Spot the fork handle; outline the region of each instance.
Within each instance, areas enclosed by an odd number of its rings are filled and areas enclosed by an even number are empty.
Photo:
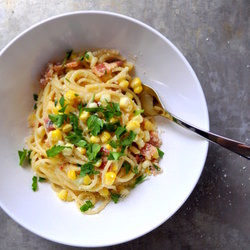
[[[205,138],[210,141],[219,145],[233,152],[238,154],[247,159],[250,160],[250,146],[240,142],[221,136],[210,132],[204,131],[189,124],[183,121],[178,118],[167,112],[161,115],[169,119],[179,125]]]

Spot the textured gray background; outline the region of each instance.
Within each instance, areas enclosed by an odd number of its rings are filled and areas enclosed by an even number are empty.
[[[211,130],[223,135],[240,140],[249,144],[250,126],[250,117],[249,113],[250,99],[250,0],[185,0],[111,1],[79,1],[69,0],[65,1],[11,0],[0,0],[0,49],[4,47],[9,41],[22,31],[39,21],[57,14],[79,10],[104,10],[118,12],[138,19],[157,29],[175,44],[181,50],[193,67],[202,85],[207,101],[210,116]],[[102,249],[250,249],[250,165],[248,161],[236,155],[214,145],[210,145],[208,156],[202,176],[196,188],[188,200],[174,216],[154,231],[140,238],[124,244]],[[50,242],[29,232],[17,224],[0,209],[0,249],[77,249]]]

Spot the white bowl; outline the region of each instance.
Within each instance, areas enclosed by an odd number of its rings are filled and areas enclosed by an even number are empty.
[[[37,81],[46,63],[52,59],[63,58],[67,50],[72,49],[79,51],[89,48],[111,48],[118,49],[126,58],[131,59],[136,56],[135,66],[137,75],[142,78],[143,82],[153,84],[160,94],[167,108],[178,116],[204,129],[209,129],[208,113],[205,98],[199,82],[194,72],[188,62],[174,45],[156,30],[132,18],[113,13],[92,11],[65,14],[48,19],[32,27],[21,34],[8,44],[0,53],[1,96],[0,103],[0,112],[2,116],[0,126],[0,153],[1,157],[0,176],[0,204],[3,210],[17,222],[27,229],[40,236],[56,242],[76,246],[94,247],[116,244],[134,239],[154,229],[163,223],[178,210],[191,193],[199,178],[207,155],[208,143],[202,139],[164,119],[157,119],[161,134],[165,155],[160,164],[164,170],[162,174],[151,178],[140,185],[123,201],[116,204],[110,203],[99,215],[89,216],[81,214],[74,203],[62,203],[48,184],[39,184],[39,191],[35,192],[31,191],[31,179],[34,173],[28,168],[23,168],[18,165],[18,158],[17,151],[24,146],[24,138],[28,135],[27,120],[28,115],[32,109],[33,101],[33,94],[38,88]]]

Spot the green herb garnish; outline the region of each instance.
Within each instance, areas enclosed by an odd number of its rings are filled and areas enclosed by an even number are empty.
[[[84,204],[80,207],[80,211],[83,212],[85,212],[91,208],[94,207],[94,206],[90,200],[88,200],[84,203],[86,204]]]
[[[131,169],[131,165],[127,162],[125,161],[122,165],[123,168],[124,166],[126,173],[127,175]]]
[[[64,102],[65,102],[64,96],[62,96],[59,101],[59,102],[62,108],[64,106]]]
[[[54,157],[60,153],[66,148],[72,148],[68,146],[54,145],[54,146],[46,151],[47,156],[50,157]]]
[[[140,184],[145,181],[146,177],[146,175],[142,175],[138,177],[137,177],[133,186],[132,185],[133,189],[136,185]]]
[[[49,114],[49,118],[53,124],[55,124],[58,128],[62,126],[64,123],[64,121],[66,121],[68,116],[65,114]]]
[[[80,177],[83,177],[88,174],[89,175],[98,174],[101,172],[94,170],[94,166],[93,164],[89,162],[90,163],[86,163],[83,165],[81,165],[81,168]]]
[[[37,94],[33,94],[33,98],[35,102],[36,101],[38,100],[38,95]]]
[[[160,157],[161,159],[164,155],[164,152],[162,151],[157,147],[157,150]]]
[[[122,156],[124,156],[124,154],[120,152],[110,152],[108,159],[109,160],[120,160],[118,159]]]
[[[64,66],[67,60],[69,60],[73,51],[74,50],[69,50],[71,51],[66,52],[66,55],[63,61],[62,66]]]
[[[91,161],[95,161],[97,158],[99,151],[100,153],[101,147],[99,144],[89,144],[86,152],[87,155],[89,160]]]
[[[31,152],[31,150],[28,150],[23,148],[23,151],[19,150],[18,152],[19,158],[19,165],[22,166],[25,160],[25,159],[29,159],[30,154]]]
[[[129,131],[129,135],[122,140],[120,144],[122,145],[120,146],[130,146],[134,140],[136,136],[136,135],[133,131]]]
[[[112,193],[111,191],[111,198],[112,200],[115,204],[119,202],[118,201],[121,195],[116,193]]]
[[[33,176],[32,181],[32,189],[33,191],[37,191],[38,187],[37,178],[36,176]]]
[[[87,123],[88,128],[94,136],[97,136],[100,132],[103,127],[104,123],[102,119],[99,118],[95,115],[93,115],[88,118]]]
[[[154,168],[158,171],[159,171],[161,170],[162,169],[155,164],[153,164]]]
[[[79,147],[86,148],[88,144],[82,136],[74,132],[70,132],[72,133],[69,133],[66,137],[67,140],[71,143]]]
[[[35,111],[37,108],[37,103],[35,103],[33,107]]]
[[[134,113],[135,117],[136,116],[143,113],[145,111],[142,109],[138,109],[140,110],[135,110]]]
[[[120,137],[127,131],[125,127],[123,127],[119,126],[119,128],[118,126],[115,132],[115,134],[118,140],[120,140]]]
[[[45,179],[47,178],[39,177],[38,181],[41,182],[45,182],[47,180]]]
[[[86,51],[84,55],[84,57],[88,60],[89,59],[89,55],[87,51]]]
[[[70,83],[71,83],[69,79],[65,77],[65,80]]]
[[[138,174],[139,172],[137,164],[135,167],[134,165],[134,169],[133,167],[132,171],[134,174]]]

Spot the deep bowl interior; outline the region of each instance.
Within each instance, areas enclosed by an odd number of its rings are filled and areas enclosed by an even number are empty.
[[[136,238],[150,231],[161,224],[177,211],[188,197],[198,181],[206,158],[208,143],[202,139],[163,119],[157,119],[163,144],[162,149],[166,152],[161,164],[165,172],[159,176],[150,178],[131,192],[130,196],[117,204],[109,204],[107,208],[98,215],[88,216],[81,214],[74,203],[67,204],[60,201],[47,183],[39,186],[39,191],[34,193],[31,189],[31,181],[33,174],[31,169],[19,167],[17,151],[24,147],[24,138],[28,135],[27,118],[33,107],[33,93],[38,91],[38,80],[47,62],[53,60],[62,59],[69,49],[80,51],[90,48],[111,48],[118,49],[126,58],[135,62],[136,74],[146,83],[153,85],[159,92],[167,108],[178,116],[204,129],[209,129],[207,105],[197,77],[186,60],[173,44],[153,29],[133,19],[112,13],[98,12],[79,12],[59,16],[43,22],[24,32],[3,49],[0,55],[1,94],[0,105],[0,112],[3,116],[0,125],[0,153],[1,159],[0,174],[0,204],[4,211],[20,224],[29,230],[41,236],[54,241],[70,245],[81,246],[102,246],[120,243]]]

